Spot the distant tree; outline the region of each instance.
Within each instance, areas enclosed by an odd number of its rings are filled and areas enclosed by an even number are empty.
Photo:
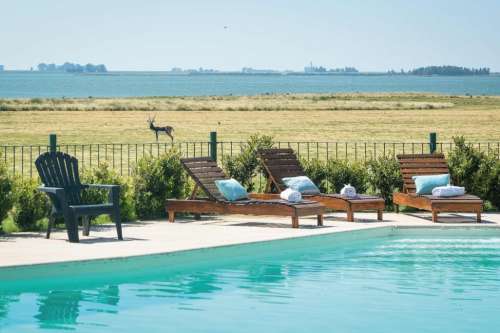
[[[106,66],[102,64],[98,65],[94,65],[89,63],[85,65],[76,64],[72,63],[66,62],[62,65],[50,64],[40,63],[37,67],[39,71],[58,71],[72,73],[79,73],[86,72],[90,73],[99,72],[107,72]]]
[[[449,75],[451,76],[456,75],[490,75],[490,68],[480,68],[478,69],[462,67],[454,66],[447,66],[432,66],[422,67],[412,70],[410,73],[414,75]]]

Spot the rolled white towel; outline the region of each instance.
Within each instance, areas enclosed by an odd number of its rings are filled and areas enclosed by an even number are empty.
[[[432,190],[432,194],[433,196],[444,197],[450,197],[464,195],[465,193],[465,188],[463,187],[454,186],[448,185],[449,186],[444,186],[436,187]]]
[[[300,192],[294,190],[289,188],[287,188],[287,189],[281,192],[280,195],[281,199],[286,200],[292,202],[299,202],[302,200],[302,196]]]
[[[341,190],[340,194],[347,197],[355,197],[357,196],[356,189],[352,186],[349,184],[345,185],[344,186]]]

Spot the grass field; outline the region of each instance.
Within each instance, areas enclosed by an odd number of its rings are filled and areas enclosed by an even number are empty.
[[[153,132],[148,129],[147,117],[156,115],[157,125],[169,125],[175,128],[174,136],[177,141],[208,140],[208,131],[217,130],[221,141],[244,140],[254,133],[268,134],[281,141],[395,141],[399,142],[426,141],[430,131],[437,131],[440,141],[449,141],[453,136],[462,135],[473,141],[500,141],[500,97],[423,95],[419,94],[305,94],[301,95],[264,95],[252,97],[227,96],[223,97],[175,97],[102,99],[0,99],[0,144],[35,144],[46,143],[48,134],[54,132],[58,134],[61,143],[151,142],[155,140]],[[168,141],[168,137],[162,136],[161,141]]]

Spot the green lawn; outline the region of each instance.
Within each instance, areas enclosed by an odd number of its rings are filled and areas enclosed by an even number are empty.
[[[408,94],[325,94],[321,95],[305,94],[301,95],[264,95],[252,97],[184,97],[105,99],[0,99],[0,144],[35,144],[46,143],[48,134],[55,131],[59,136],[59,143],[153,142],[154,134],[148,129],[147,118],[156,115],[158,125],[169,125],[175,128],[174,136],[177,141],[207,140],[209,131],[217,130],[221,141],[241,141],[256,133],[273,135],[275,140],[286,141],[395,141],[399,142],[426,141],[430,131],[438,132],[440,141],[449,141],[453,136],[464,135],[468,140],[481,141],[500,140],[500,97],[479,97]],[[162,141],[168,141],[168,137],[162,137]]]

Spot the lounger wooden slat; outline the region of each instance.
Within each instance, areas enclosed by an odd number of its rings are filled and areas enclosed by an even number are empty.
[[[438,212],[471,212],[476,213],[477,222],[481,222],[481,215],[483,202],[479,197],[468,194],[462,196],[452,197],[437,197],[430,195],[417,195],[413,176],[432,175],[449,173],[448,165],[443,154],[413,154],[407,155],[396,155],[400,165],[400,169],[403,179],[403,192],[398,192],[394,193],[393,200],[396,207],[396,211],[399,211],[399,205],[408,206],[432,212],[432,221],[438,222]]]
[[[204,213],[233,214],[291,216],[293,228],[299,228],[299,222],[298,218],[302,216],[316,215],[318,225],[323,225],[323,215],[325,207],[317,202],[309,201],[305,201],[298,203],[293,203],[282,200],[259,200],[253,199],[230,202],[226,200],[218,190],[215,184],[215,180],[227,179],[227,177],[221,168],[213,161],[208,157],[200,157],[196,158],[181,159],[181,162],[187,172],[195,182],[196,187],[189,199],[183,200],[169,199],[166,203],[166,208],[170,222],[175,222],[175,213],[179,212],[183,212],[199,214]],[[198,188],[202,190],[209,199],[195,199]]]
[[[269,167],[275,167],[290,166],[299,167],[297,160],[289,159],[275,159],[271,160],[267,160],[269,161],[267,162]]]
[[[293,150],[289,148],[281,148],[279,149],[274,148],[270,149],[262,149],[258,151],[261,162],[269,176],[265,191],[265,193],[252,194],[252,198],[266,199],[279,198],[279,193],[287,188],[282,181],[283,178],[288,177],[305,176],[305,173],[298,160]],[[385,206],[384,200],[379,197],[359,194],[356,198],[349,198],[336,194],[319,194],[317,195],[305,195],[304,198],[321,203],[328,208],[347,212],[347,221],[354,221],[354,211],[376,210],[378,220],[382,220]]]
[[[414,168],[407,168],[405,167],[402,171],[402,173],[407,174],[415,175],[430,174],[436,174],[445,173],[449,172],[449,171],[448,167],[444,167]]]

